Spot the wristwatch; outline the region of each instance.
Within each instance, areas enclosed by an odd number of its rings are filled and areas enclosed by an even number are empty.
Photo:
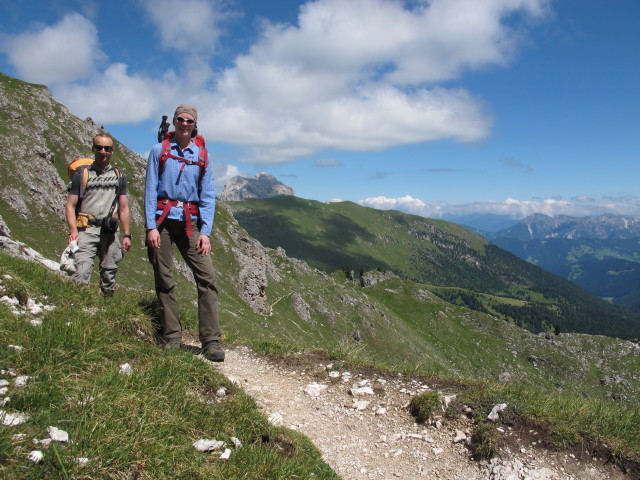
[[[123,237],[126,238],[130,239],[130,240],[132,239],[132,235],[130,234],[124,234]]]

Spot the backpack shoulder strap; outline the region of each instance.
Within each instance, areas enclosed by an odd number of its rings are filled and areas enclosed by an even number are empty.
[[[77,200],[75,211],[76,211],[76,217],[80,211],[82,201],[85,193],[86,187],[88,180],[88,175],[89,165],[82,165],[77,168],[76,173],[81,175],[78,197],[78,202]]]
[[[171,149],[171,142],[170,142],[174,132],[168,132],[162,141],[162,145],[161,154],[159,159],[158,176],[161,176],[165,166],[166,162],[170,155]]]
[[[79,171],[81,175],[81,179],[79,193],[79,199],[83,199],[86,188],[86,186],[88,181],[89,165],[83,165],[78,168],[78,172]]]

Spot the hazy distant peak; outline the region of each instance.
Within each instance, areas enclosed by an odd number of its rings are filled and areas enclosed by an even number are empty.
[[[230,179],[226,184],[220,199],[226,201],[240,201],[253,198],[259,199],[285,195],[295,195],[293,188],[289,187],[278,180],[272,175],[266,172],[259,172],[251,178],[236,176]]]
[[[603,239],[624,239],[640,237],[640,218],[609,214],[605,214],[595,217],[588,216],[582,217],[573,217],[565,215],[560,215],[553,217],[542,214],[534,214],[524,219],[518,224],[510,228],[495,233],[493,238],[503,237],[520,239],[525,241],[534,239],[559,238],[576,239],[580,238]]]

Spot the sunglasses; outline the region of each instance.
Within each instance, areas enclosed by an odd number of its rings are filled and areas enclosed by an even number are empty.
[[[192,119],[187,119],[179,116],[175,118],[179,123],[183,123],[185,122],[189,125],[191,125],[195,123],[196,122]]]
[[[94,144],[93,147],[96,151],[101,151],[104,149],[105,152],[110,152],[113,150],[113,146],[109,146],[99,145]]]

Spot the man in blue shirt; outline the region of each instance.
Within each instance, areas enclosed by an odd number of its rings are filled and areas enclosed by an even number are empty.
[[[155,286],[158,298],[165,345],[167,349],[179,348],[182,340],[182,328],[179,318],[173,273],[173,259],[172,244],[176,245],[195,278],[198,294],[199,337],[205,357],[212,361],[224,361],[225,355],[220,345],[220,329],[218,315],[218,294],[215,282],[215,276],[210,256],[211,248],[209,236],[212,232],[215,207],[212,167],[209,163],[204,145],[198,146],[194,140],[197,130],[197,111],[195,107],[182,104],[176,109],[173,119],[175,131],[171,137],[155,145],[150,152],[147,165],[145,193],[145,214],[147,233],[148,256],[154,270]]]

